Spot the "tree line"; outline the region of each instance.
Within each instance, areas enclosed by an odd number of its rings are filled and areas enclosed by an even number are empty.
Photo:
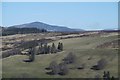
[[[63,43],[59,42],[57,48],[56,46],[53,42],[51,46],[46,43],[41,43],[39,44],[38,53],[36,54],[47,54],[52,53],[50,54],[55,53],[62,51],[63,51]]]
[[[12,35],[17,34],[22,34],[35,33],[47,32],[48,31],[44,29],[30,28],[20,28],[12,27],[4,28],[3,26],[2,31],[2,36]]]
[[[35,59],[35,55],[44,54],[48,54],[52,53],[50,54],[56,53],[62,51],[63,51],[63,43],[59,42],[57,48],[53,42],[52,45],[53,46],[51,46],[46,43],[41,43],[40,42],[39,47],[36,51],[36,47],[30,47],[27,55],[29,56],[29,59],[22,60],[25,62],[33,62]]]

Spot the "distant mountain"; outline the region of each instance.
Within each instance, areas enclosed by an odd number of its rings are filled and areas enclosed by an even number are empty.
[[[114,30],[119,30],[119,28],[110,28],[108,29],[103,29],[107,31]]]
[[[119,32],[120,30],[119,28],[108,28],[110,29],[105,29],[99,31],[108,32]]]
[[[69,32],[80,31],[84,31],[81,29],[73,29],[66,27],[60,26],[50,25],[45,23],[39,22],[31,22],[33,23],[28,23],[19,25],[9,26],[11,27],[24,28],[33,28],[44,29],[48,31],[52,31],[61,32]]]

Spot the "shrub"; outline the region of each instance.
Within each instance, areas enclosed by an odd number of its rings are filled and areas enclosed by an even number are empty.
[[[59,64],[59,68],[60,70],[59,74],[62,75],[66,75],[68,72],[68,68],[66,64],[62,62],[62,63]]]
[[[63,59],[66,64],[74,63],[76,59],[76,56],[71,52]]]
[[[50,74],[54,74],[55,75],[59,73],[59,65],[55,62],[57,61],[52,61],[49,66],[49,67],[47,68],[51,70]]]
[[[104,59],[100,59],[97,63],[97,65],[92,66],[92,68],[90,69],[96,70],[100,70],[104,68],[107,63],[108,62]]]
[[[107,63],[105,59],[101,59],[97,62],[98,68],[99,69],[103,69],[105,67],[106,63]]]

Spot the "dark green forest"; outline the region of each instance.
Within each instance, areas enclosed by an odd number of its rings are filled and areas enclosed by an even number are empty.
[[[48,31],[44,29],[30,28],[20,28],[10,27],[8,28],[2,28],[2,36],[12,35],[17,34],[22,34],[33,33],[37,33],[46,32]]]

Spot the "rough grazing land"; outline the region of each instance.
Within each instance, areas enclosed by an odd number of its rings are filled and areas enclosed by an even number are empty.
[[[53,42],[55,43],[62,42],[64,45],[64,51],[54,54],[50,54],[36,55],[36,57],[35,61],[30,63],[26,63],[22,61],[24,59],[28,57],[24,55],[18,55],[12,56],[5,58],[2,60],[3,64],[3,77],[6,78],[22,78],[26,77],[43,78],[79,78],[94,78],[96,74],[99,74],[101,78],[103,75],[103,71],[110,71],[111,75],[118,77],[118,50],[110,47],[111,48],[95,48],[99,45],[103,44],[103,43],[112,41],[117,39],[119,38],[115,35],[110,35],[106,37],[102,36],[95,36],[81,37],[75,38],[63,39],[55,41]],[[45,70],[46,66],[47,68],[50,62],[56,60],[59,64],[62,60],[69,52],[73,52],[77,57],[76,63],[68,65],[69,67],[70,68],[74,68],[75,66],[75,65],[84,63],[85,64],[85,68],[81,70],[75,69],[70,69],[67,75],[62,76],[58,75],[50,75],[46,74],[47,70]],[[101,59],[101,58],[105,58],[108,62],[104,69],[95,71],[90,69],[97,61]],[[89,60],[87,59],[92,58]],[[50,42],[49,44],[51,44]]]

